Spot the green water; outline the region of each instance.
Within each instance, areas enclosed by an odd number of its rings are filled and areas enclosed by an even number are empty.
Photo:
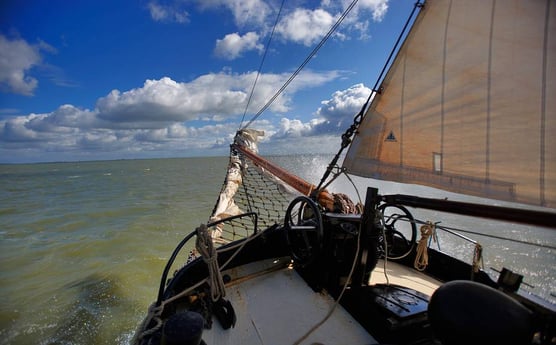
[[[0,165],[0,344],[127,344],[156,296],[165,264],[177,243],[209,217],[224,179],[228,159],[223,157],[195,158],[17,165]],[[510,243],[479,235],[478,240],[483,244],[486,270],[491,273],[489,267],[519,268],[526,281],[534,286],[533,292],[555,301],[556,255],[553,249]],[[459,226],[494,235],[544,243],[554,248],[556,244],[555,230],[499,224],[485,221],[465,220]],[[318,182],[331,157],[322,156],[275,157],[277,163],[314,183]],[[467,261],[472,257],[473,247],[449,240],[441,236],[442,248]],[[381,183],[381,193],[413,193],[424,196],[422,190]],[[348,193],[356,201],[351,181],[340,180],[330,187],[331,191]],[[414,213],[423,220],[440,221],[450,226],[448,216],[432,212],[422,214]],[[188,248],[184,248],[175,265],[180,265],[186,260]],[[356,181],[363,197],[368,182]]]
[[[191,158],[185,159],[137,160],[0,166],[0,215],[1,261],[0,344],[127,344],[149,305],[156,297],[160,274],[172,250],[179,241],[209,216],[224,178],[228,158]]]

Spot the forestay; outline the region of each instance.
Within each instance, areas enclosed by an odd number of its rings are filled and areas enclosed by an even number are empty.
[[[556,208],[556,87],[556,4],[550,0],[466,1],[428,0],[423,7],[364,118],[343,164],[349,173],[393,181],[422,184],[454,192]]]

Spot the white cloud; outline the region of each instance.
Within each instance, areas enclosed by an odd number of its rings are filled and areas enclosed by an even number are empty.
[[[83,110],[68,104],[61,106],[53,112],[47,114],[43,114],[38,118],[28,123],[27,127],[36,131],[47,132],[52,131],[54,132],[62,130],[65,128],[73,128],[86,129],[98,127],[98,121],[95,112],[88,110]]]
[[[248,96],[256,76],[255,72],[240,75],[222,72],[204,75],[188,83],[179,83],[167,77],[157,80],[147,80],[142,87],[123,92],[114,89],[108,96],[100,98],[97,102],[98,118],[104,121],[104,125],[116,128],[163,128],[174,122],[182,122],[200,119],[220,121],[243,114]],[[277,98],[270,110],[283,113],[289,109],[290,94],[300,89],[321,85],[338,77],[338,72],[319,73],[308,71],[300,74],[288,90]],[[253,95],[249,109],[251,114],[258,111],[273,95],[290,75],[288,74],[264,74],[259,77],[256,91]]]
[[[277,32],[283,40],[299,43],[309,46],[319,42],[335,23],[342,13],[352,1],[350,0],[345,0],[340,3],[333,1],[322,1],[319,8],[311,9],[300,7],[289,13],[280,21],[277,27]],[[344,20],[341,27],[334,33],[334,37],[341,40],[350,38],[349,32],[358,32],[359,39],[366,39],[369,35],[368,31],[369,27],[368,13],[370,12],[373,21],[378,22],[383,19],[388,9],[388,0],[360,0],[350,13]]]
[[[337,136],[348,128],[351,124],[355,115],[358,114],[370,94],[371,90],[362,84],[357,84],[347,89],[334,92],[331,98],[321,102],[324,105],[315,112],[316,117],[306,122],[296,119],[282,118],[279,124],[271,134],[272,139],[283,140],[289,138],[301,138],[330,136],[332,137]]]
[[[371,93],[371,89],[361,84],[356,84],[347,89],[334,92],[331,98],[321,102],[323,106],[318,109],[316,113],[317,116],[330,120],[335,120],[349,118],[353,118],[359,111]]]
[[[242,36],[237,33],[228,34],[222,39],[217,40],[215,49],[214,51],[216,56],[220,57],[225,59],[232,60],[237,58],[247,51],[255,50],[261,52],[264,48],[264,46],[258,42],[259,38],[258,34],[254,32],[249,32]]]
[[[203,75],[189,83],[179,83],[167,77],[157,80],[147,80],[142,87],[123,92],[115,90],[105,97],[100,98],[97,102],[98,117],[115,127],[140,128],[154,128],[165,127],[174,122],[196,120],[203,116],[211,117],[216,116],[223,118],[236,115],[243,109],[246,98],[248,83],[251,79],[250,75],[236,76],[224,73]]]
[[[3,123],[2,133],[1,137],[3,142],[13,142],[15,143],[20,142],[24,143],[33,141],[38,140],[38,133],[35,131],[26,127],[26,124],[38,117],[34,114],[31,114],[27,116],[20,116],[12,118],[8,120]]]
[[[168,22],[187,23],[189,20],[189,13],[181,7],[184,5],[179,2],[174,2],[167,5],[161,4],[157,1],[150,1],[148,6],[149,11],[153,20],[161,22]]]
[[[244,51],[253,50],[263,50],[263,45],[259,43],[269,33],[279,6],[271,6],[262,0],[199,0],[198,3],[201,9],[214,9],[225,8],[231,12],[238,27],[243,28],[249,28],[250,32],[241,37],[238,33],[230,33],[222,39],[217,40],[214,51],[216,56],[230,60],[240,57]],[[335,23],[342,13],[352,1],[345,0],[341,2],[324,0],[317,8],[296,7],[292,10],[285,9],[277,25],[275,33],[283,42],[292,42],[309,46],[313,45],[320,41]],[[342,25],[334,34],[335,39],[346,40],[356,36],[357,39],[366,39],[370,38],[369,27],[370,20],[378,22],[383,19],[388,9],[388,0],[361,0],[345,19]]]
[[[381,22],[387,12],[388,8],[388,4],[389,0],[360,0],[358,3],[359,8],[363,10],[370,10],[372,14],[373,21]]]
[[[306,123],[296,119],[291,120],[287,118],[282,118],[277,131],[273,136],[279,138],[281,137],[298,138],[300,137],[311,136],[315,127],[319,124],[323,122],[323,120],[313,119]]]
[[[14,117],[0,121],[0,154],[13,157],[16,150],[27,153],[36,148],[34,160],[43,160],[45,147],[51,152],[73,153],[74,159],[100,159],[126,157],[132,152],[144,155],[154,151],[166,155],[190,154],[195,150],[206,150],[221,146],[223,154],[239,126],[239,120],[244,111],[246,99],[256,73],[236,74],[222,72],[204,75],[188,83],[180,83],[168,78],[157,80],[147,80],[142,87],[124,91],[114,90],[106,96],[98,99],[95,110],[81,109],[69,104],[63,105],[49,113]],[[282,94],[269,109],[283,114],[289,110],[290,97],[298,91],[323,84],[339,77],[339,72],[318,73],[307,71],[300,74],[287,93]],[[323,120],[315,119],[306,124],[296,120],[283,119],[279,126],[268,121],[256,121],[269,135],[276,134],[275,138],[308,134]],[[289,74],[264,74],[259,77],[258,87],[252,99],[251,115],[260,109],[289,76]],[[188,121],[196,121],[195,125],[188,126]]]
[[[322,38],[334,23],[336,19],[332,14],[322,9],[309,10],[299,8],[285,17],[284,19],[280,21],[275,31],[284,39],[309,46],[321,40]]]
[[[239,26],[253,25],[260,26],[267,20],[268,15],[272,13],[271,9],[265,0],[198,0],[199,6],[203,9],[227,8],[233,15],[235,23]]]
[[[0,87],[12,93],[31,96],[38,85],[37,79],[29,75],[29,71],[34,67],[40,64],[42,60],[41,55],[41,49],[52,52],[53,48],[44,42],[39,42],[38,44],[32,45],[21,39],[9,40],[4,35],[0,35]]]

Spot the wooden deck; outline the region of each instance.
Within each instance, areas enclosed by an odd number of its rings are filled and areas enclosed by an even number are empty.
[[[226,287],[226,297],[233,305],[237,319],[235,327],[224,331],[215,319],[211,330],[204,330],[203,339],[208,344],[260,344],[271,345],[294,344],[327,316],[334,303],[330,297],[324,294],[315,293],[298,274],[295,270],[289,268],[282,263],[271,263],[267,261],[254,263],[225,272],[232,277],[232,282]],[[324,324],[309,335],[301,344],[379,344],[342,306],[338,305]],[[240,280],[242,284],[234,284],[234,279]],[[269,266],[273,264],[278,266],[274,270]]]
[[[411,269],[407,267],[391,261],[386,261],[386,269],[384,260],[380,260],[371,274],[370,281],[369,280],[370,285],[379,284],[385,284],[387,283],[408,287],[420,292],[430,297],[435,290],[442,284],[442,282],[424,274],[416,270]],[[386,275],[389,277],[387,281]]]
[[[270,260],[249,264],[223,272],[232,279],[226,286],[226,297],[233,305],[237,319],[236,327],[226,330],[222,329],[217,320],[213,319],[212,329],[204,331],[203,338],[207,344],[294,344],[325,318],[335,303],[328,295],[316,293],[311,289],[295,270],[288,266],[289,258],[283,258],[279,260]],[[379,344],[342,306],[337,305],[331,316],[304,340],[299,344]],[[389,261],[384,270],[384,261],[380,260],[371,277],[370,284],[386,284],[385,270],[388,276],[389,283],[409,287],[430,296],[442,283],[419,272]]]

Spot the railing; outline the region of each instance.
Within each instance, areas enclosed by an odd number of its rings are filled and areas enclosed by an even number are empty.
[[[156,304],[159,305],[162,301],[162,299],[169,271],[175,260],[178,254],[187,242],[197,235],[197,231],[195,230],[188,234],[177,246],[174,250],[164,269],[161,279],[157,300]],[[254,230],[253,234],[257,232],[257,226],[258,218],[257,214],[253,212],[248,212],[250,213],[246,213],[230,217],[214,222],[207,224],[207,228],[211,228],[221,223],[235,219],[245,217],[252,217],[254,220]]]

